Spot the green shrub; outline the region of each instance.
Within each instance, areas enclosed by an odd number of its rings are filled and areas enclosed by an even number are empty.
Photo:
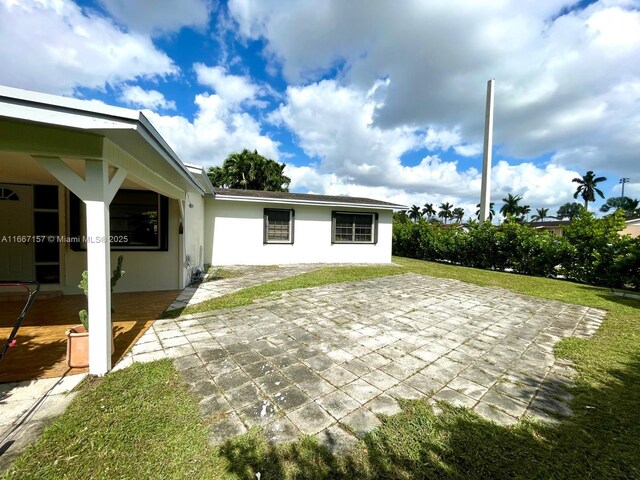
[[[580,213],[564,231],[564,236],[571,247],[562,264],[563,275],[581,282],[612,287],[619,287],[624,286],[626,274],[616,268],[616,259],[624,257],[629,241],[628,237],[621,237],[618,232],[625,228],[624,214],[618,212],[597,220],[592,213],[584,211]]]
[[[561,273],[567,277],[581,282],[606,286],[640,288],[640,240],[620,236],[618,232],[624,227],[624,217],[618,213],[597,220],[591,213],[584,212],[577,216],[562,236],[534,229],[511,218],[497,227],[489,222],[470,222],[467,232],[455,226],[446,227],[420,220],[416,223],[404,222],[393,222],[393,254],[418,259],[454,263],[464,266],[502,271],[509,270],[525,275],[546,276]]]
[[[640,289],[640,237],[633,239],[626,237],[624,241],[626,242],[625,247],[621,249],[619,253],[614,260],[614,273],[626,287],[637,289],[636,290]]]

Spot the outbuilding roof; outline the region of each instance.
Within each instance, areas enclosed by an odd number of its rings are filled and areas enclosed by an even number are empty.
[[[403,205],[362,197],[337,196],[300,193],[279,192],[237,189],[214,188],[214,197],[218,199],[244,201],[262,201],[270,203],[285,203],[314,205],[362,207],[385,209],[406,209],[407,207]]]

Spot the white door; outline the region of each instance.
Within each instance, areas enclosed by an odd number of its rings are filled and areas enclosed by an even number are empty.
[[[34,266],[33,217],[33,186],[0,184],[0,280],[34,280],[35,275]]]

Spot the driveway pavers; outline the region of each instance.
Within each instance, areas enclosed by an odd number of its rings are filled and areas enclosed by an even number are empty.
[[[458,281],[411,274],[393,276],[289,291],[259,300],[250,305],[155,322],[132,351],[129,361],[143,361],[170,356],[194,392],[202,398],[200,405],[203,414],[211,419],[211,441],[217,444],[254,426],[260,426],[271,441],[291,441],[303,434],[315,435],[333,451],[349,447],[355,440],[353,434],[360,436],[379,425],[378,415],[398,413],[397,399],[429,398],[432,403],[441,400],[469,408],[497,423],[509,425],[526,416],[549,422],[571,413],[567,403],[572,397],[567,390],[575,373],[570,362],[554,358],[553,347],[559,339],[571,336],[586,338],[595,333],[605,316],[605,311],[522,295],[499,288],[478,286]]]

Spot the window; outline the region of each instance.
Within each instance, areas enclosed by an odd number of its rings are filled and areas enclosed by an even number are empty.
[[[359,213],[337,212],[332,212],[332,243],[369,243],[373,244],[377,243],[377,213]]]
[[[159,212],[160,208],[160,199],[157,193],[151,191],[119,190],[115,196],[110,206],[110,220],[111,234],[119,246],[154,248],[160,248]]]
[[[18,201],[19,199],[18,195],[12,190],[11,189],[2,187],[1,189],[0,187],[0,200],[3,200]]]
[[[168,247],[168,199],[156,192],[145,190],[130,190],[122,189],[117,192],[109,207],[110,215],[110,231],[112,239],[111,250],[161,250],[166,251]],[[86,225],[84,221],[85,215],[85,205],[74,194],[70,195],[71,236],[81,238],[86,235],[85,231]],[[78,243],[72,243],[72,249],[86,249],[86,244],[82,241]]]
[[[264,230],[263,235],[265,244],[270,243],[289,244],[293,244],[293,226],[294,210],[278,209],[264,209]]]

